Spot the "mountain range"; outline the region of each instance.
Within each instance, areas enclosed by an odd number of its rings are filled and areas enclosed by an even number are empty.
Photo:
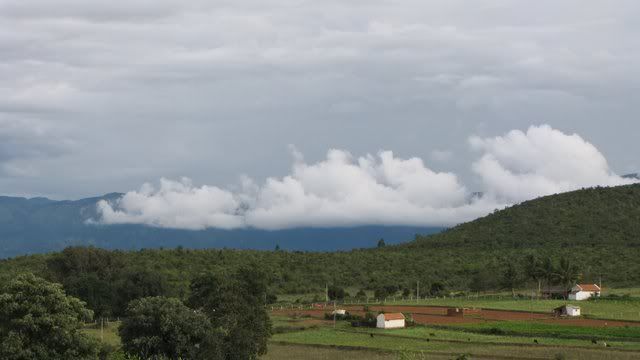
[[[350,227],[298,228],[278,230],[264,230],[252,228],[232,230],[210,229],[199,231],[160,228],[143,225],[103,225],[89,222],[90,219],[97,219],[96,205],[99,200],[114,200],[122,197],[121,193],[111,193],[100,197],[95,197],[72,201],[58,201],[45,198],[0,197],[0,258],[12,257],[20,255],[56,251],[72,245],[91,245],[108,249],[131,250],[145,248],[171,248],[181,246],[187,248],[225,248],[271,250],[277,246],[284,250],[315,251],[333,251],[376,246],[379,239],[383,238],[386,244],[395,244],[414,239],[417,234],[432,234],[444,229],[436,227],[398,226],[364,226]]]

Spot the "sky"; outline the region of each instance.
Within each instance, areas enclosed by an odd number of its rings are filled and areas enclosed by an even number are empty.
[[[501,207],[538,196],[589,186],[628,183],[618,175],[640,171],[639,146],[640,45],[638,41],[640,5],[637,1],[566,1],[358,0],[344,1],[266,0],[202,1],[162,0],[96,1],[0,0],[0,194],[72,199],[119,191],[128,194],[117,204],[101,204],[102,222],[132,222],[183,228],[255,226],[265,228],[372,223],[427,225],[465,221]]]

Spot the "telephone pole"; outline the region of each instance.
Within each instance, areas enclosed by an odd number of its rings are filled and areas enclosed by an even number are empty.
[[[416,301],[417,303],[420,297],[420,283],[418,279],[417,284],[416,297]]]
[[[328,303],[329,302],[328,289],[328,285],[326,282],[325,287],[325,303]]]

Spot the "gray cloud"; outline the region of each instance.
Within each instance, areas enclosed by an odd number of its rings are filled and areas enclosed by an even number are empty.
[[[638,141],[632,136],[640,131],[635,100],[638,96],[640,48],[637,44],[639,5],[636,1],[539,1],[532,5],[514,1],[481,0],[470,7],[467,1],[369,1],[363,2],[321,1],[223,1],[131,0],[126,5],[104,1],[0,0],[0,114],[22,122],[35,119],[77,146],[63,156],[23,157],[20,165],[40,175],[26,182],[0,176],[0,185],[6,192],[76,197],[132,188],[159,177],[178,178],[186,173],[197,183],[232,183],[237,173],[248,171],[256,180],[287,172],[286,144],[297,143],[312,164],[321,160],[327,148],[347,149],[357,155],[376,149],[392,149],[399,159],[415,156],[427,160],[435,148],[460,155],[437,164],[439,172],[454,172],[470,189],[484,186],[469,165],[473,158],[460,140],[476,133],[484,138],[516,128],[525,130],[530,124],[547,123],[568,133],[578,132],[593,142],[609,158],[611,167],[621,172],[637,171]],[[24,153],[33,146],[20,141],[11,150]]]

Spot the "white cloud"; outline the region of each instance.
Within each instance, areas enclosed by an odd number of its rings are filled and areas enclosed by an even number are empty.
[[[606,159],[597,148],[576,134],[568,135],[546,126],[531,127],[525,132],[514,130],[503,136],[488,138],[471,137],[469,142],[473,148],[484,153],[473,165],[473,170],[481,179],[486,193],[502,201],[514,203],[540,196],[568,191],[590,186],[612,186],[632,183],[628,179],[624,179],[616,174],[610,169]]]
[[[269,178],[261,186],[244,176],[240,191],[232,191],[210,186],[194,187],[188,179],[173,181],[162,179],[159,189],[147,184],[138,191],[129,192],[115,204],[100,202],[99,209],[104,223],[139,223],[162,227],[197,229],[212,227],[228,229],[243,227],[270,229],[310,226],[345,226],[371,224],[416,225],[451,225],[470,220],[488,213],[495,209],[539,196],[597,185],[619,185],[633,182],[616,175],[610,170],[604,157],[596,148],[577,135],[567,135],[548,126],[530,127],[527,132],[515,130],[501,137],[488,138],[472,137],[469,142],[475,150],[482,152],[482,156],[472,166],[482,182],[483,197],[473,197],[455,174],[430,170],[419,158],[402,159],[397,157],[390,151],[381,151],[376,156],[368,155],[356,158],[344,150],[330,150],[324,160],[309,165],[297,150],[293,149],[294,163],[291,174],[281,178]]]

